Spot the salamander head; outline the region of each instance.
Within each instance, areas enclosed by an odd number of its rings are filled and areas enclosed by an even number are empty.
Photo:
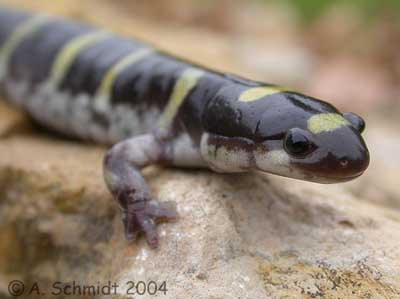
[[[333,183],[347,181],[355,178],[361,175],[369,165],[369,153],[361,135],[364,122],[360,117],[352,113],[341,115],[337,113],[320,113],[310,116],[307,122],[307,128],[297,127],[288,127],[281,140],[267,140],[263,144],[267,150],[263,153],[262,151],[255,152],[256,165],[260,170],[273,172],[282,175],[322,183]]]
[[[226,126],[230,128],[224,131],[216,129],[217,134],[233,140],[235,136],[227,137],[235,131],[245,145],[224,147],[232,149],[230,153],[237,152],[236,159],[243,159],[245,153],[250,168],[298,179],[322,183],[333,183],[351,180],[361,175],[369,165],[369,153],[361,134],[365,127],[363,119],[352,112],[342,114],[330,104],[298,93],[286,91],[278,91],[260,98],[244,101],[231,102],[230,117],[219,120],[219,127]],[[234,119],[234,114],[240,114],[240,121]]]

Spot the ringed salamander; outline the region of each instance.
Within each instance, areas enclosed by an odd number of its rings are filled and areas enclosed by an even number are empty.
[[[140,169],[152,164],[172,165],[182,167],[207,167],[218,172],[230,173],[256,170],[293,178],[321,183],[334,183],[348,181],[361,175],[369,164],[369,153],[361,134],[365,126],[363,119],[354,113],[341,113],[332,105],[315,98],[275,85],[249,80],[233,75],[216,72],[168,55],[148,45],[88,26],[49,16],[0,8],[0,92],[2,96],[25,111],[37,122],[53,130],[78,138],[113,145],[104,158],[104,179],[111,193],[120,206],[126,239],[133,240],[143,232],[150,247],[158,247],[157,222],[175,219],[177,215],[175,203],[154,201]]]

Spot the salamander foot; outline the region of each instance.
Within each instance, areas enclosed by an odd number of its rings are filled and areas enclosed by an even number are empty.
[[[150,247],[154,248],[158,248],[158,236],[156,227],[157,223],[164,222],[175,221],[178,217],[178,215],[175,202],[159,202],[153,200],[149,201],[142,201],[131,204],[127,207],[123,214],[123,221],[125,232],[125,236],[128,241],[134,241],[139,233],[143,232]]]

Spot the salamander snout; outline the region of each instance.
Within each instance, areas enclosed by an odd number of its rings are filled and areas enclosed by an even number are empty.
[[[267,151],[257,150],[254,154],[257,169],[293,178],[322,183],[337,183],[351,180],[361,175],[367,168],[369,164],[369,153],[366,145],[361,135],[365,125],[362,119],[358,116],[354,114],[349,114],[341,115],[337,113],[327,113],[323,114],[315,114],[308,119],[307,127],[295,127],[289,128],[285,131],[284,136],[281,140],[268,140],[263,143]]]
[[[313,147],[312,152],[307,156],[293,159],[292,163],[296,165],[296,168],[305,174],[310,176],[309,180],[322,183],[332,183],[348,181],[360,176],[367,168],[370,160],[369,156],[369,152],[365,143],[358,129],[352,126],[343,126],[335,130],[316,134],[311,136]]]
[[[359,147],[353,151],[348,155],[346,155],[337,159],[336,167],[333,167],[332,170],[333,178],[339,181],[343,181],[350,180],[359,176],[366,170],[369,164],[370,159],[369,157],[369,153],[366,147]]]

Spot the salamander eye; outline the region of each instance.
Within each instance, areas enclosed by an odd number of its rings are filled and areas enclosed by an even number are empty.
[[[287,152],[291,155],[295,156],[296,157],[304,157],[311,152],[313,148],[313,144],[310,140],[306,135],[306,134],[307,133],[302,130],[297,128],[294,128],[289,130],[286,134],[284,141],[284,147],[286,151]]]
[[[343,113],[343,117],[349,121],[355,129],[356,128],[361,134],[364,130],[365,128],[365,122],[361,117],[354,113],[348,112],[347,113]]]

